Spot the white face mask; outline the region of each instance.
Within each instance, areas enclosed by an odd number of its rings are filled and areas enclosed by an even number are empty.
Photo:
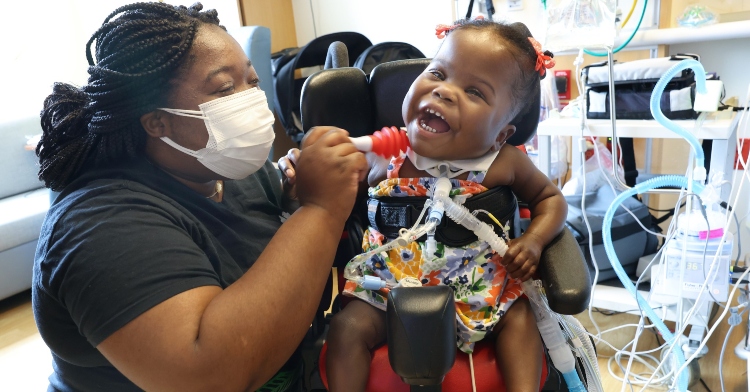
[[[275,137],[273,129],[274,117],[272,111],[268,109],[265,93],[258,88],[253,88],[201,104],[199,111],[178,109],[158,108],[171,114],[203,119],[209,135],[209,139],[206,147],[196,151],[191,150],[179,145],[167,137],[160,138],[167,144],[184,153],[197,158],[199,162],[218,175],[231,179],[242,179],[252,174],[262,167],[267,159]]]

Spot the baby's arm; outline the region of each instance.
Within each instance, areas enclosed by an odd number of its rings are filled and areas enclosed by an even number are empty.
[[[502,262],[512,277],[525,281],[533,275],[537,268],[542,249],[554,239],[562,231],[567,215],[567,204],[559,189],[540,171],[536,167],[526,155],[513,146],[504,145],[488,173],[488,179],[496,183],[488,182],[488,186],[509,185],[517,197],[528,204],[531,214],[531,223],[525,233],[520,237],[510,241],[508,250],[503,258]]]

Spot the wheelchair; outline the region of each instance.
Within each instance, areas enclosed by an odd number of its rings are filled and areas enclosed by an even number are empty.
[[[303,85],[301,101],[301,117],[303,129],[321,125],[336,126],[347,130],[353,137],[365,135],[383,127],[404,125],[401,113],[402,102],[411,84],[429,63],[431,59],[414,59],[383,63],[374,68],[369,76],[359,69],[350,67],[326,69],[311,75]],[[402,391],[415,390],[472,391],[468,355],[457,351],[455,342],[439,353],[414,350],[409,343],[419,331],[406,331],[395,336],[389,336],[388,343],[374,350],[367,391]],[[571,233],[566,229],[543,252],[537,274],[542,281],[549,305],[554,312],[565,315],[579,314],[588,307],[591,285],[589,272],[578,244]],[[331,315],[323,315],[331,301],[331,284],[332,278],[312,327],[300,350],[304,368],[304,384],[302,391],[324,391],[327,384],[325,374],[325,336]],[[473,362],[477,391],[504,391],[504,384],[494,357],[492,342],[482,341],[477,344],[473,356]],[[334,264],[340,271],[351,257],[361,252],[361,238],[367,221],[365,204],[359,202],[345,227]],[[535,105],[527,114],[512,121],[518,130],[507,142],[513,145],[522,145],[534,135],[538,123],[539,105]],[[548,361],[543,368],[541,391],[567,390],[564,381]],[[451,320],[442,320],[439,312],[429,320],[437,328],[455,329]],[[512,226],[514,235],[521,235],[522,226],[517,209]],[[403,379],[420,379],[426,386],[408,385]],[[394,362],[400,364],[399,375],[391,368]],[[333,306],[334,313],[339,305],[341,296],[337,296]],[[410,301],[409,295],[403,294],[396,301]],[[424,383],[427,374],[434,380]],[[440,302],[425,306],[441,307]],[[343,287],[343,280],[339,275],[339,287]],[[546,356],[541,352],[540,360],[546,360]],[[420,303],[431,303],[423,297]]]

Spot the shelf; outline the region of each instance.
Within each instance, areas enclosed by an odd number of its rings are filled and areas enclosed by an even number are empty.
[[[717,23],[712,25],[696,28],[688,28],[684,27],[660,29],[640,30],[635,36],[628,46],[636,47],[641,46],[666,45],[680,44],[697,42],[722,40],[744,38],[750,38],[750,21],[737,21],[735,22]],[[616,40],[615,47],[619,46],[631,33],[623,31]]]
[[[660,125],[655,120],[617,120],[617,137],[682,139],[682,137]],[[694,132],[695,120],[678,120],[674,122],[700,139],[728,139],[732,133],[732,119],[712,120],[707,118],[700,129]],[[574,136],[581,135],[579,118],[561,118],[559,119],[549,119],[540,123],[537,131],[537,135],[548,136]],[[587,120],[587,124],[590,131],[584,136],[612,136],[612,132],[610,120]]]

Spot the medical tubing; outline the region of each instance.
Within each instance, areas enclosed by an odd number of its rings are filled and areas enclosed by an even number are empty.
[[[444,203],[446,208],[445,212],[448,217],[457,223],[470,230],[480,239],[488,243],[491,248],[501,256],[507,251],[508,247],[504,240],[497,235],[491,226],[483,222],[477,218],[465,207],[454,202],[448,198]]]
[[[562,373],[570,391],[586,391],[578,376],[575,368],[576,362],[574,357],[556,317],[554,317],[542,297],[538,287],[534,284],[532,280],[528,280],[522,283],[522,289],[527,296],[537,323],[538,330],[547,349],[549,357],[556,369]]]
[[[685,138],[691,146],[696,158],[696,168],[703,168],[704,177],[695,179],[702,182],[705,178],[705,158],[703,150],[697,138],[689,132],[685,130],[671,120],[668,119],[662,112],[660,105],[662,94],[667,85],[676,74],[684,69],[691,68],[695,74],[696,86],[697,93],[706,94],[705,71],[701,63],[693,59],[687,59],[679,62],[667,71],[659,80],[653,90],[650,101],[650,109],[654,118],[659,124]]]
[[[621,264],[613,247],[612,234],[612,221],[616,210],[623,201],[636,194],[643,193],[655,188],[667,186],[687,187],[687,178],[680,176],[667,176],[657,177],[637,185],[619,194],[610,206],[605,214],[602,230],[605,250],[612,266],[624,286],[637,301],[642,310],[657,327],[667,342],[673,342],[675,337],[653,310],[649,304],[637,291]],[[685,361],[684,355],[679,345],[673,345],[673,351],[679,368]],[[678,378],[678,389],[683,392],[687,390],[687,374],[680,374]],[[696,188],[696,194],[703,190],[703,186],[699,184],[692,184]]]
[[[561,325],[566,337],[583,364],[582,370],[587,381],[585,389],[589,392],[606,392],[601,384],[601,378],[598,366],[598,362],[595,349],[587,331],[583,329],[578,320],[571,316],[554,313],[558,323]]]

